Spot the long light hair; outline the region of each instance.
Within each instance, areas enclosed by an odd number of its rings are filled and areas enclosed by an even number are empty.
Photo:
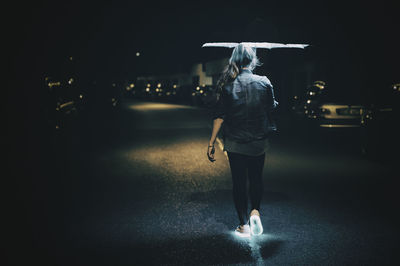
[[[217,83],[217,90],[220,91],[225,84],[234,80],[240,72],[242,68],[247,68],[252,71],[257,67],[261,65],[261,63],[256,55],[256,50],[250,46],[245,44],[241,43],[235,47],[229,60],[229,64],[226,67]]]

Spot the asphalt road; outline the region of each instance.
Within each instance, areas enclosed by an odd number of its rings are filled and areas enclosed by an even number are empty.
[[[399,265],[400,260],[397,255],[399,230],[396,215],[398,208],[397,176],[392,165],[368,160],[360,155],[355,142],[325,135],[316,139],[304,137],[293,129],[271,140],[271,147],[266,157],[264,172],[264,192],[261,210],[264,234],[249,240],[238,238],[232,233],[238,222],[232,199],[230,170],[226,156],[219,148],[216,152],[216,162],[210,163],[205,157],[211,124],[207,110],[187,106],[156,103],[125,102],[114,116],[85,121],[85,131],[73,130],[74,134],[54,141],[43,177],[35,181],[32,202],[32,225],[33,239],[29,261],[47,265],[238,265],[248,264],[269,265]],[[12,259],[15,264],[27,258],[22,254]]]

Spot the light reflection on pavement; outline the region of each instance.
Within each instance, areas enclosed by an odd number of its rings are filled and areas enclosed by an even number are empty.
[[[388,249],[375,247],[375,242],[383,236],[388,246],[396,239],[390,232],[395,228],[387,219],[378,219],[371,209],[371,199],[367,200],[376,175],[384,176],[389,174],[385,170],[358,157],[347,154],[330,154],[323,150],[296,149],[284,142],[272,143],[272,149],[266,157],[266,165],[264,171],[264,194],[260,212],[265,234],[247,240],[238,238],[233,232],[238,222],[232,199],[230,170],[227,159],[221,149],[216,149],[216,162],[209,163],[206,153],[210,129],[209,118],[204,110],[173,105],[152,103],[127,104],[118,129],[122,137],[108,148],[92,154],[85,172],[90,176],[89,182],[79,177],[79,189],[75,189],[70,207],[73,214],[68,217],[66,232],[70,247],[93,252],[103,251],[102,256],[111,260],[117,255],[128,264],[144,261],[154,264],[192,264],[197,261],[206,264],[253,264],[290,265],[309,264],[320,265],[333,261],[342,264],[361,262],[367,265],[369,261],[380,258],[382,254],[390,254]]]

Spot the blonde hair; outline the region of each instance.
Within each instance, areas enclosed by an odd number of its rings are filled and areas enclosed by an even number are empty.
[[[262,65],[257,56],[256,57],[256,52],[255,48],[253,48],[245,44],[241,43],[235,47],[229,60],[229,64],[226,67],[217,83],[217,89],[221,90],[226,83],[231,81],[235,79],[240,72],[240,68],[241,69],[245,67],[252,71],[258,66]]]
[[[254,70],[254,68],[261,65],[260,61],[259,60],[256,55],[256,51],[255,48],[253,48],[245,44],[241,43],[235,47],[229,60],[229,64],[234,64],[240,69],[244,67],[246,67],[250,69],[250,70]]]

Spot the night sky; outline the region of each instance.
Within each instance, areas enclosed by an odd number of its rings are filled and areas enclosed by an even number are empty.
[[[354,4],[331,1],[184,1],[146,1],[106,2],[36,1],[25,4],[18,3],[13,5],[6,24],[14,27],[8,28],[14,56],[31,56],[39,62],[41,67],[54,64],[63,57],[73,55],[86,67],[96,67],[98,71],[110,73],[122,77],[128,76],[132,73],[160,73],[177,71],[192,63],[220,57],[226,52],[220,50],[204,52],[200,47],[204,42],[215,41],[258,41],[310,43],[317,46],[337,43],[362,47],[362,52],[378,52],[374,49],[395,47],[394,38],[398,24],[394,2],[390,3],[379,2],[367,3],[350,1]],[[136,58],[136,52],[140,52],[141,56]],[[367,46],[361,42],[367,42]]]

